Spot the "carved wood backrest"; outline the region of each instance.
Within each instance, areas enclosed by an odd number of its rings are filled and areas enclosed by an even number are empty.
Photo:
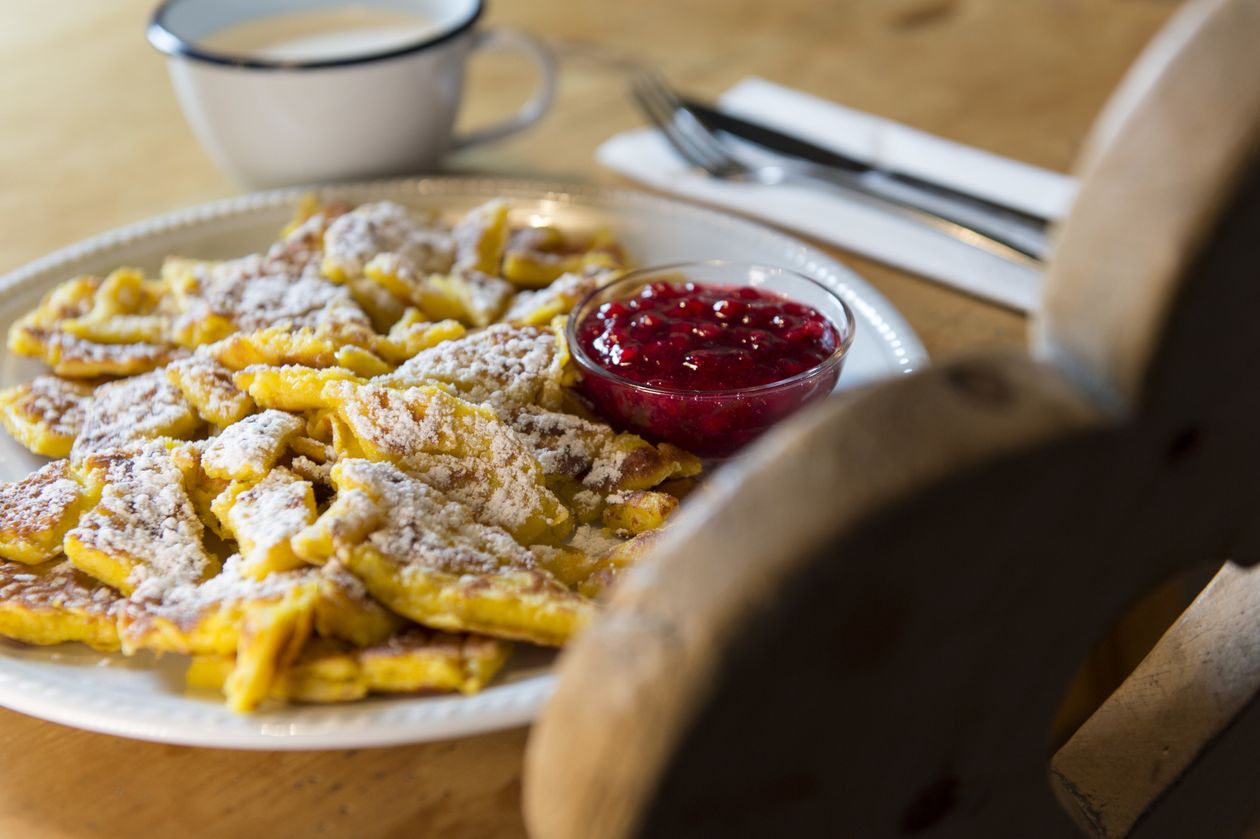
[[[722,836],[1071,836],[1083,829],[1107,836],[1235,836],[1255,820],[1260,801],[1253,789],[1260,742],[1260,577],[1244,568],[1260,556],[1260,328],[1260,267],[1253,253],[1260,234],[1260,0],[1200,0],[1185,7],[1139,61],[1100,119],[1083,162],[1081,194],[1059,237],[1033,353],[961,358],[833,400],[802,415],[758,444],[743,462],[717,474],[705,496],[683,512],[651,561],[622,580],[605,615],[564,655],[557,692],[534,731],[527,758],[526,816],[538,839]],[[1124,685],[1054,756],[1050,720],[1078,664],[1129,604],[1178,570],[1209,559],[1233,559]]]

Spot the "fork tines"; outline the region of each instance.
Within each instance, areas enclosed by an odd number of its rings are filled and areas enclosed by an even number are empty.
[[[685,107],[658,72],[645,70],[634,77],[631,86],[632,95],[642,111],[663,134],[672,147],[689,163],[715,175],[720,175],[730,169],[739,167],[738,163],[691,111]]]

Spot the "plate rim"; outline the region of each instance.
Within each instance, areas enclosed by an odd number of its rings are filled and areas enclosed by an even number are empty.
[[[312,194],[326,200],[384,200],[409,196],[500,197],[615,210],[625,206],[689,216],[708,224],[759,237],[767,246],[796,260],[792,267],[817,276],[834,288],[893,353],[903,374],[911,372],[928,362],[927,353],[913,328],[887,298],[846,264],[798,237],[758,221],[690,201],[632,189],[546,180],[498,177],[432,176],[351,181],[333,184],[287,187],[228,197],[161,213],[79,240],[26,263],[0,276],[0,294],[19,293],[79,260],[102,256],[134,243],[227,218],[278,209]],[[477,704],[470,709],[468,696],[424,696],[422,705],[400,701],[380,705],[318,706],[320,720],[268,718],[268,712],[231,718],[241,724],[199,724],[193,715],[154,715],[137,706],[119,709],[104,696],[66,703],[62,679],[33,680],[11,664],[16,660],[0,647],[0,706],[45,720],[100,733],[174,745],[254,750],[306,750],[377,747],[439,741],[515,727],[531,722],[553,689],[555,673],[538,674],[520,682],[493,687],[475,696]],[[408,717],[407,708],[428,708],[424,715]]]
[[[780,248],[801,255],[805,273],[825,270],[837,274],[841,296],[869,323],[902,361],[903,373],[912,372],[928,361],[928,354],[913,328],[891,301],[849,266],[807,241],[758,220],[688,200],[633,189],[556,181],[499,177],[427,176],[348,181],[343,183],[278,188],[232,196],[161,213],[81,239],[0,275],[0,293],[23,290],[42,274],[91,255],[103,254],[148,237],[232,216],[279,208],[312,194],[332,198],[348,198],[359,193],[394,192],[429,196],[477,194],[529,200],[555,200],[562,203],[605,204],[637,204],[646,209],[688,213],[721,226],[741,228]],[[881,313],[860,298],[875,300]]]

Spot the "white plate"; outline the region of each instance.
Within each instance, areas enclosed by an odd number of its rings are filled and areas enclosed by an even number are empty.
[[[0,706],[84,729],[167,743],[233,748],[296,749],[367,747],[456,737],[528,723],[551,691],[550,654],[534,650],[519,651],[505,674],[480,695],[374,699],[343,706],[290,707],[244,716],[231,714],[217,697],[186,694],[183,683],[184,659],[101,655],[78,645],[42,649],[0,640]],[[322,197],[352,202],[389,199],[417,208],[467,209],[493,196],[508,197],[521,221],[538,215],[577,230],[611,226],[639,265],[721,258],[776,264],[802,271],[836,289],[856,313],[857,335],[840,382],[841,388],[912,370],[927,359],[922,346],[900,314],[866,282],[822,252],[756,223],[707,209],[633,192],[528,182],[440,178],[353,184],[320,189]],[[274,237],[305,190],[291,189],[248,195],[160,216],[72,245],[0,278],[0,322],[6,327],[55,284],[80,273],[102,273],[123,264],[155,271],[167,254],[220,259],[263,249]],[[21,478],[42,463],[0,432],[0,482]],[[0,387],[24,382],[43,370],[39,364],[0,351]]]

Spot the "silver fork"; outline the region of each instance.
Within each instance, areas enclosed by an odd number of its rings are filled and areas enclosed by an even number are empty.
[[[1013,262],[1042,268],[1049,248],[1042,236],[1017,237],[996,229],[987,228],[973,219],[964,220],[939,210],[928,210],[897,196],[882,192],[855,173],[802,161],[786,161],[763,165],[750,164],[736,157],[722,140],[685,107],[657,72],[644,71],[635,75],[631,86],[633,96],[641,109],[683,159],[718,179],[773,185],[793,183],[839,190],[850,198],[926,226],[944,235]]]

